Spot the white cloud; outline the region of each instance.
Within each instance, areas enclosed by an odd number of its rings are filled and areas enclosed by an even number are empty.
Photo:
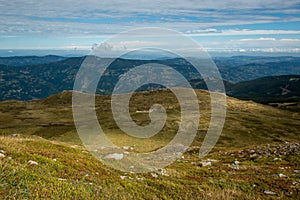
[[[286,42],[300,42],[300,40],[298,39],[282,38],[284,39],[282,39],[279,41]]]
[[[241,29],[243,30],[237,29],[230,29],[228,30],[224,30],[218,31],[212,32],[214,31],[208,32],[204,30],[202,31],[195,30],[197,31],[191,31],[185,33],[190,36],[214,36],[221,35],[225,36],[242,35],[280,35],[287,34],[285,35],[292,34],[300,34],[300,30],[255,30]],[[213,30],[212,28],[211,30]]]
[[[238,40],[237,41],[245,42],[244,41],[248,42],[251,41],[249,42],[254,41],[276,41],[276,39],[274,38],[253,38],[255,39],[251,38],[247,38]]]
[[[179,31],[184,31],[193,30],[187,33],[201,34],[201,30],[193,31],[194,29],[207,28],[208,33],[214,32],[214,27],[221,25],[258,23],[280,21],[299,21],[299,17],[288,16],[293,13],[299,13],[299,0],[293,0],[286,1],[276,0],[270,0],[266,1],[256,0],[250,0],[241,2],[240,0],[214,1],[208,0],[197,1],[193,0],[155,0],[151,1],[145,0],[134,1],[122,0],[90,0],[82,1],[66,0],[62,1],[56,0],[51,1],[41,0],[13,0],[9,1],[2,1],[0,5],[0,33],[5,34],[61,34],[80,35],[87,34],[91,35],[96,34],[110,34],[138,27],[153,26],[172,28]],[[274,15],[271,13],[286,13],[286,17]],[[229,32],[223,34],[238,34]]]
[[[207,50],[222,51],[229,51],[250,52],[299,52],[300,46],[300,41],[299,39],[287,38],[278,39],[272,38],[244,38],[242,39],[232,40],[226,41],[212,42],[214,43],[208,42],[204,43],[203,45]]]
[[[287,1],[277,0],[269,0],[265,1],[257,0],[250,0],[246,1],[234,0],[217,1],[205,0],[198,1],[196,0],[130,0],[88,0],[84,1],[64,0],[65,1],[57,0],[50,1],[42,0],[12,0],[10,1],[1,1],[0,6],[0,39],[7,42],[3,45],[0,41],[0,46],[8,46],[8,41],[14,41],[9,37],[20,37],[53,36],[69,38],[78,38],[78,41],[87,40],[83,43],[77,42],[71,43],[63,42],[59,48],[74,49],[90,49],[89,44],[101,41],[114,34],[124,31],[142,27],[160,27],[173,29],[184,33],[189,36],[208,36],[212,38],[211,40],[203,43],[203,45],[210,49],[237,50],[241,52],[246,51],[257,51],[263,49],[266,51],[298,51],[300,44],[299,37],[293,38],[296,35],[300,35],[300,27],[291,27],[295,30],[263,30],[265,27],[254,30],[246,29],[247,25],[274,22],[300,22],[299,10],[299,0],[291,0]],[[111,44],[113,48],[129,48],[139,46],[147,46],[156,45],[138,40],[124,41],[118,44]],[[213,41],[214,36],[229,36],[223,41]],[[235,25],[244,25],[243,28],[235,29]],[[232,36],[238,36],[239,39],[234,40]],[[109,49],[109,46],[102,46],[102,48]]]

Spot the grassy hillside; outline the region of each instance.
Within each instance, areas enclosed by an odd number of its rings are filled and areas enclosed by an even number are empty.
[[[0,199],[7,199],[279,199],[298,199],[300,192],[300,146],[299,142],[300,124],[300,113],[282,110],[248,101],[243,101],[228,97],[227,114],[225,126],[217,146],[207,157],[200,159],[197,154],[209,122],[210,110],[209,96],[207,92],[198,90],[197,93],[202,116],[197,136],[192,145],[182,158],[164,169],[159,169],[155,172],[144,174],[137,174],[125,173],[109,168],[94,158],[81,146],[72,121],[71,102],[71,92],[64,92],[42,100],[24,102],[18,101],[4,101],[0,103],[0,150],[2,155],[0,159]],[[177,122],[180,117],[179,106],[174,96],[171,92],[164,89],[150,92],[135,93],[131,100],[131,114],[136,123],[141,125],[149,123],[148,114],[134,112],[138,110],[146,110],[154,103],[160,103],[164,105],[168,114],[168,120],[162,132],[148,139],[138,139],[130,137],[118,129],[112,118],[110,107],[110,96],[96,96],[96,108],[99,120],[106,134],[116,144],[120,146],[133,146],[133,151],[140,152],[147,152],[161,147],[170,141],[178,127]]]
[[[225,125],[219,143],[220,147],[224,146],[227,147],[227,143],[232,147],[241,147],[248,145],[263,144],[267,142],[288,140],[294,141],[299,139],[300,127],[300,114],[297,112],[292,112],[281,110],[268,106],[255,103],[251,101],[243,101],[233,98],[227,97],[227,113]],[[0,133],[3,135],[17,134],[34,135],[40,136],[44,138],[78,144],[80,144],[74,125],[73,121],[71,101],[72,96],[71,92],[64,92],[45,99],[25,102],[19,101],[4,101],[0,103]],[[164,89],[150,92],[140,92],[135,94],[131,99],[131,104],[130,108],[132,117],[137,123],[141,125],[149,123],[150,119],[147,113],[136,113],[135,110],[148,110],[152,104],[157,103],[164,105],[168,114],[167,124],[161,134],[157,134],[157,137],[149,138],[149,140],[158,141],[162,138],[169,138],[173,137],[171,133],[175,133],[178,128],[178,121],[180,118],[180,109],[177,101],[174,95],[169,91]],[[112,139],[116,138],[116,143],[122,143],[122,141],[126,141],[127,135],[119,130],[112,117],[110,106],[110,96],[96,96],[96,109],[100,123],[104,130]],[[197,90],[201,115],[198,137],[203,137],[207,129],[210,117],[210,98],[206,91]],[[125,137],[125,140],[120,140],[119,137]],[[139,140],[134,140],[135,144]],[[195,141],[199,143],[199,139]]]

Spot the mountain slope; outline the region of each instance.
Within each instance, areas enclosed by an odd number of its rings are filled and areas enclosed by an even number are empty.
[[[253,80],[230,85],[227,89],[227,94],[234,97],[242,99],[249,99],[261,102],[267,102],[296,101],[300,101],[300,75],[287,75],[285,76],[281,76],[265,77]]]
[[[48,55],[46,56],[40,56],[42,57],[36,56],[22,56],[4,57],[0,57],[0,64],[14,67],[20,66],[24,66],[33,65],[50,63],[55,62],[61,61],[67,59],[64,57],[52,55]]]
[[[197,90],[201,112],[199,131],[195,140],[183,157],[164,169],[158,169],[151,173],[139,174],[119,172],[104,165],[89,154],[81,144],[75,131],[72,119],[71,106],[71,92],[64,92],[44,99],[32,101],[6,101],[0,102],[0,199],[7,199],[179,199],[215,199],[219,200],[240,199],[297,199],[300,189],[299,177],[300,149],[299,139],[300,121],[300,113],[286,111],[248,101],[243,101],[228,97],[226,102],[228,110],[224,129],[217,145],[207,157],[199,159],[198,152],[207,127],[210,115],[210,107],[209,94],[204,91]],[[147,113],[137,113],[136,110],[148,110],[153,103],[160,103],[164,106],[168,114],[168,119],[163,131],[156,136],[145,140],[132,138],[121,132],[113,121],[110,108],[110,96],[96,96],[96,107],[99,121],[107,136],[119,147],[132,146],[134,152],[145,152],[160,148],[168,143],[178,128],[177,122],[180,117],[179,106],[171,92],[165,89],[155,91],[135,93],[131,99],[131,117],[140,125],[149,122],[149,117]]]
[[[259,104],[249,101],[243,101],[228,97],[227,100],[227,113],[225,126],[219,142],[220,146],[224,145],[239,146],[276,141],[287,140],[295,141],[299,139],[300,122],[299,113],[291,112],[274,108],[273,107]],[[4,101],[0,103],[0,131],[5,135],[16,133],[24,134],[37,135],[46,138],[80,144],[74,125],[73,120],[71,102],[72,92],[64,92],[59,94],[51,96],[45,99],[25,102],[15,101]],[[141,114],[136,113],[137,110],[148,110],[152,104],[157,103],[162,104],[166,109],[170,118],[166,125],[162,134],[149,139],[155,144],[144,147],[144,140],[134,140],[136,146],[144,150],[149,150],[157,148],[166,143],[174,135],[172,135],[178,128],[177,120],[180,120],[180,109],[175,96],[167,89],[148,92],[140,92],[133,95],[131,102],[131,114],[136,123],[146,124],[150,122],[149,117],[147,113]],[[129,139],[119,130],[112,117],[110,105],[110,96],[96,96],[96,109],[100,123],[103,127],[117,144],[121,145]],[[198,90],[197,93],[199,100],[200,111],[202,115],[200,119],[199,133],[205,133],[210,119],[210,101],[209,94],[204,91]],[[200,134],[196,144],[200,142],[204,135]],[[119,139],[124,136],[124,140]]]
[[[0,100],[28,100],[44,98],[63,91],[72,89],[76,74],[85,57],[64,58],[58,57],[50,58],[46,57],[32,57],[2,58],[4,66],[0,64]],[[251,80],[265,76],[294,75],[300,75],[300,58],[296,57],[280,57],[276,58],[262,57],[234,57],[230,58],[220,58],[216,59],[216,63],[220,71],[222,77],[228,84]],[[149,63],[156,63],[166,65],[172,67],[178,71],[188,80],[192,80],[201,78],[186,60],[178,58],[162,60],[131,60],[118,58],[112,63],[109,69],[101,79],[98,85],[99,90],[97,92],[100,94],[110,94],[120,76],[133,67]],[[9,64],[16,65],[11,67]],[[197,88],[204,89],[202,86]],[[43,63],[47,61],[51,63]],[[52,61],[59,60],[56,62]],[[25,66],[25,64],[30,64]]]

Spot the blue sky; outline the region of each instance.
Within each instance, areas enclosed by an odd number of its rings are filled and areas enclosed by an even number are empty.
[[[243,52],[287,52],[300,53],[300,0],[264,0],[226,0],[222,1],[200,0],[155,0],[151,1],[145,0],[99,0],[76,1],[67,0],[61,1],[56,0],[50,1],[12,0],[10,1],[0,1],[0,49],[6,49],[10,51],[17,49],[81,49],[90,50],[93,44],[98,44],[118,33],[136,28],[149,27],[161,27],[175,30],[193,38],[209,51],[215,51],[226,52],[230,51]]]

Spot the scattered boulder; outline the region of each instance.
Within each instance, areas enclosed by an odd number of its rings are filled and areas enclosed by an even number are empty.
[[[233,164],[230,165],[231,168],[237,170],[239,170],[239,166],[233,163]]]
[[[166,172],[166,170],[162,168],[161,168],[157,170],[159,174],[161,174],[163,176],[169,176]]]
[[[213,163],[215,163],[219,162],[219,160],[211,159],[209,159],[205,160]]]
[[[38,163],[36,161],[30,160],[28,162],[29,165],[38,165]]]
[[[265,189],[264,194],[271,195],[276,195],[276,193],[272,191],[268,190],[266,190]]]
[[[212,165],[211,161],[202,161],[200,164],[200,166],[204,167],[211,166]]]
[[[112,153],[114,154],[109,154],[104,157],[106,159],[112,159],[119,160],[123,159],[124,155],[121,153],[122,154],[116,153]]]
[[[143,181],[145,179],[141,177],[136,177],[136,180],[141,181]]]
[[[134,148],[130,146],[123,146],[122,149],[127,150],[131,150],[131,152]]]
[[[260,158],[274,158],[274,161],[279,161],[282,159],[279,157],[283,156],[294,155],[299,155],[300,153],[300,142],[296,143],[282,142],[281,143],[271,144],[256,146],[250,149],[228,152],[221,153],[221,155],[229,155],[238,158],[253,158],[251,159]]]
[[[5,154],[1,153],[0,154],[0,158],[2,158],[6,157]]]
[[[132,165],[128,167],[130,168],[128,169],[132,169],[136,168]]]
[[[154,178],[158,178],[158,175],[155,173],[151,173],[151,176]]]
[[[19,137],[23,134],[10,134],[12,135],[8,135],[11,137]]]
[[[278,176],[280,178],[287,178],[289,177],[281,173],[279,173]]]

